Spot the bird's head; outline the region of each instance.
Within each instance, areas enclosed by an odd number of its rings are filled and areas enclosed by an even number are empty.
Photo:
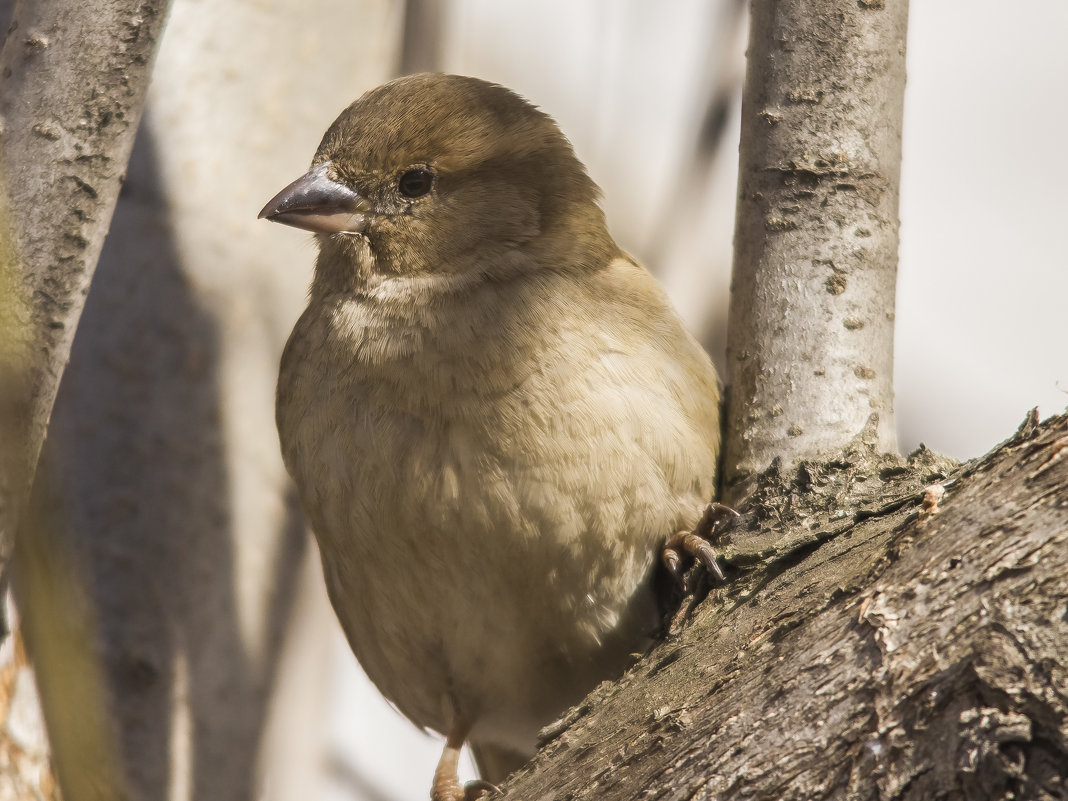
[[[260,217],[317,232],[321,245],[320,271],[328,261],[332,269],[349,269],[366,275],[466,272],[521,255],[534,267],[581,267],[584,263],[603,264],[615,249],[597,202],[599,192],[553,119],[504,87],[473,78],[438,74],[419,74],[398,79],[370,91],[349,106],[327,130],[308,173],[284,189],[263,208]]]

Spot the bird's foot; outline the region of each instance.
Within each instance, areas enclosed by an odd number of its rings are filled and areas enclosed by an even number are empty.
[[[693,560],[699,561],[721,582],[726,580],[718,561],[717,555],[710,541],[729,528],[741,516],[733,509],[717,502],[707,506],[700,520],[692,531],[678,531],[667,538],[661,550],[661,561],[677,581],[681,583],[684,566]]]
[[[465,784],[460,783],[457,771],[459,756],[469,728],[462,720],[456,720],[446,738],[446,744],[436,769],[430,795],[432,801],[477,801],[485,793],[501,793],[498,787],[489,782],[481,780],[470,781]]]
[[[491,783],[483,780],[473,780],[461,785],[457,776],[447,777],[436,776],[431,791],[431,801],[477,801],[486,793],[501,793],[500,789]]]

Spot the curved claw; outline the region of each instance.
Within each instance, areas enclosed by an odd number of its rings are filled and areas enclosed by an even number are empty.
[[[687,551],[702,563],[707,570],[714,574],[720,582],[725,582],[726,578],[718,562],[717,554],[708,541],[695,534],[689,534],[686,539]]]
[[[727,581],[725,575],[718,562],[717,554],[709,541],[732,525],[740,516],[734,509],[718,503],[712,503],[707,506],[699,521],[692,531],[679,531],[667,538],[661,550],[661,562],[681,584],[682,578],[682,562],[687,559],[696,559],[721,582]]]
[[[682,574],[680,568],[681,556],[678,550],[670,544],[670,538],[667,544],[666,542],[661,553],[661,560],[666,569],[670,572],[677,582],[682,582]]]
[[[732,508],[719,503],[713,502],[706,507],[701,519],[695,528],[693,533],[705,539],[714,539],[716,535],[730,528],[740,518],[740,514]]]

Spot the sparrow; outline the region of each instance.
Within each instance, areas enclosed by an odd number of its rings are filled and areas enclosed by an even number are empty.
[[[712,509],[720,436],[720,381],[708,356],[684,326],[654,278],[610,237],[595,184],[550,116],[501,85],[458,75],[417,74],[372,89],[346,108],[325,133],[308,172],[271,199],[259,217],[315,232],[319,251],[306,309],[296,324],[281,358],[276,410],[282,453],[318,541],[328,594],[355,656],[382,693],[415,724],[447,736],[430,795],[436,801],[470,798],[493,786],[484,781],[462,786],[455,775],[459,749],[469,741],[484,780],[497,782],[526,761],[535,749],[538,731],[604,679],[616,676],[648,645],[660,621],[653,583],[659,557],[673,571],[692,556],[718,571],[709,545],[692,529],[717,525]]]

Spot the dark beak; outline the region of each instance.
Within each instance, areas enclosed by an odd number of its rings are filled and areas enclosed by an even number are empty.
[[[267,203],[259,213],[258,217],[319,233],[362,233],[368,224],[371,208],[369,202],[359,194],[329,177],[330,162],[325,161],[286,187]]]

